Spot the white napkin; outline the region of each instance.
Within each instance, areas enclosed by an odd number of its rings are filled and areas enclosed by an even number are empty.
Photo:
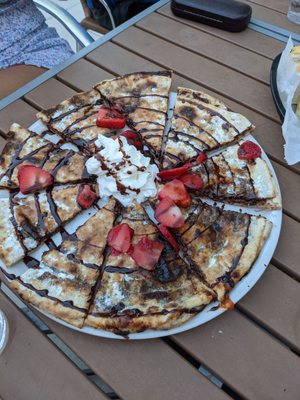
[[[300,80],[300,74],[297,73],[295,63],[289,55],[291,50],[294,45],[290,37],[280,59],[277,71],[277,85],[281,100],[286,110],[284,121],[282,128],[282,133],[285,140],[284,151],[285,158],[288,164],[291,165],[300,161],[300,122],[293,109],[292,102],[292,98]]]

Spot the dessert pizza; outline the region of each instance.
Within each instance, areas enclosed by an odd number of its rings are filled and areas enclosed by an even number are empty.
[[[38,115],[45,127],[44,132],[36,133],[16,124],[12,125],[0,161],[0,267],[11,287],[21,298],[42,310],[78,328],[110,331],[117,334],[125,335],[150,329],[165,330],[180,326],[198,315],[207,306],[224,307],[229,305],[231,292],[256,263],[273,228],[268,214],[281,209],[280,192],[259,145],[249,138],[243,138],[255,128],[245,117],[228,109],[223,102],[202,92],[178,88],[170,130],[166,133],[166,124],[172,73],[168,71],[149,72],[139,72],[100,82],[89,92],[79,94]]]

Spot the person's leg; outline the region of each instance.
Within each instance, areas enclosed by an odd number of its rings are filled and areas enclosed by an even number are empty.
[[[47,69],[29,65],[16,65],[2,70],[0,70],[0,100],[24,85],[35,78],[39,75],[46,71]]]

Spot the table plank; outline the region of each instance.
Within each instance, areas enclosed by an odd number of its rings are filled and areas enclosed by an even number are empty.
[[[218,63],[226,66],[233,70],[238,71],[261,82],[269,84],[269,73],[271,66],[271,60],[263,56],[224,40],[220,37],[213,37],[208,33],[195,29],[180,22],[156,13],[153,13],[148,16],[137,23],[138,27],[149,33],[159,37],[176,45],[212,60]],[[264,41],[265,36],[260,40]]]
[[[300,229],[300,223],[284,214],[282,222],[282,229],[280,239],[273,257],[282,269],[293,276],[300,281],[299,247]]]
[[[32,124],[36,119],[35,115],[37,110],[32,107],[22,100],[18,100],[0,111],[0,130],[3,134],[7,133],[12,123],[16,122],[26,127]]]
[[[275,106],[270,97],[270,93],[268,85],[263,84],[238,72],[234,71],[230,68],[219,64],[185,49],[179,47],[160,38],[158,38],[135,27],[131,27],[119,35],[114,38],[113,42],[118,44],[131,51],[163,66],[172,69],[181,76],[194,81],[242,104],[278,122],[279,118]]]
[[[208,368],[244,398],[271,400],[275,399],[298,400],[300,391],[300,382],[299,378],[300,368],[299,357],[237,311],[227,312],[214,320],[193,330],[172,337],[178,345],[182,346],[185,350]]]
[[[272,265],[269,265],[263,276],[249,293],[238,304],[238,309],[245,312],[261,325],[265,327],[295,350],[300,352],[300,322],[299,318],[300,310],[300,287],[299,283]]]
[[[108,398],[90,382],[86,376],[82,373],[48,340],[22,313],[0,290],[0,307],[5,313],[9,322],[10,335],[8,344],[4,352],[0,357],[0,397],[6,400],[22,400],[26,399],[35,400],[51,400],[68,399],[77,400],[88,399],[92,400],[99,399],[99,400]]]
[[[213,36],[219,37],[230,42],[238,45],[259,54],[269,58],[273,59],[281,52],[283,47],[284,47],[283,43],[275,39],[266,36],[258,32],[248,29],[238,33],[221,30],[198,22],[176,17],[172,12],[169,4],[157,10],[157,14],[158,13],[172,19],[172,20],[179,21],[185,25],[190,26],[194,28],[208,33]]]
[[[248,2],[251,7],[258,5],[263,6],[263,7],[268,9],[269,13],[272,10],[283,14],[286,16],[288,9],[288,1],[276,0],[246,0],[247,4]]]
[[[91,90],[91,88],[99,82],[105,79],[109,79],[114,77],[113,75],[91,63],[84,59],[81,59],[57,75],[61,81],[79,91],[86,91]]]
[[[296,24],[289,21],[287,17],[288,3],[281,0],[279,0],[285,8],[285,12],[283,13],[276,11],[264,6],[266,4],[262,1],[263,4],[256,4],[253,2],[249,2],[247,1],[252,8],[252,17],[262,20],[268,23],[298,34],[300,33],[299,25]]]
[[[51,107],[59,102],[68,98],[72,96],[77,92],[53,78],[47,81],[32,91],[28,93],[25,97],[27,101],[29,101],[32,105],[38,109],[46,109]]]
[[[140,340],[136,341],[103,339],[78,332],[58,324],[39,314],[45,323],[65,342],[71,347],[73,351],[119,395],[124,399],[133,400],[145,399],[150,400],[162,399],[167,400],[181,400],[185,398],[199,400],[199,392],[204,399],[230,399],[227,395],[205,378],[185,360],[161,340]]]

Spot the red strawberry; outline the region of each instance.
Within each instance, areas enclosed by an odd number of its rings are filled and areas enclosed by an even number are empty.
[[[164,247],[162,243],[157,241],[148,240],[147,236],[143,236],[137,244],[133,245],[131,250],[130,255],[137,264],[141,267],[148,270],[154,270],[157,263],[158,262]]]
[[[258,145],[253,142],[249,141],[246,141],[242,143],[238,149],[238,158],[242,160],[253,160],[261,156],[261,149]]]
[[[130,250],[131,246],[131,243],[134,233],[133,229],[127,224],[123,223],[118,225],[111,229],[108,235],[108,244],[115,250],[116,250],[121,253],[126,253]]]
[[[206,154],[203,152],[199,152],[197,157],[196,159],[196,163],[198,164],[202,164],[207,158]]]
[[[170,198],[166,197],[160,201],[155,210],[155,217],[159,223],[160,223],[168,227],[175,228],[179,228],[184,225],[184,219],[182,214],[180,210]]]
[[[184,186],[190,189],[198,190],[202,188],[204,183],[203,182],[202,178],[198,175],[190,173],[187,173],[179,178],[182,183],[183,181]]]
[[[174,237],[172,235],[167,227],[162,224],[159,224],[158,227],[160,231],[164,237],[175,250],[178,251],[180,250],[180,246],[176,241]]]
[[[91,189],[89,185],[81,185],[80,191],[78,195],[77,201],[80,206],[84,209],[91,207],[91,206],[98,197],[96,193]]]
[[[111,109],[107,107],[103,106],[101,106],[98,112],[96,123],[98,125],[96,126],[108,128],[119,129],[124,128],[126,123],[126,119],[120,112],[115,109]]]
[[[129,130],[127,130],[123,132],[119,135],[125,137],[127,140],[128,144],[132,145],[138,149],[138,150],[142,150],[143,149],[143,145],[137,133],[133,131]]]
[[[174,201],[175,204],[182,207],[187,207],[191,204],[192,200],[185,187],[183,183],[179,179],[175,179],[170,182],[166,183],[164,187],[160,191],[158,194],[159,200],[163,199],[167,197]]]
[[[181,176],[185,174],[192,166],[192,164],[191,163],[187,163],[182,166],[174,169],[160,171],[158,174],[158,177],[162,179],[164,181],[168,181]]]
[[[20,190],[22,194],[26,194],[33,193],[40,191],[53,184],[53,179],[52,175],[48,172],[38,167],[31,165],[24,165],[19,168],[18,173],[18,178]]]
[[[116,250],[112,247],[109,248],[110,252],[110,255],[113,256],[117,256],[121,254],[122,254],[122,253]]]

